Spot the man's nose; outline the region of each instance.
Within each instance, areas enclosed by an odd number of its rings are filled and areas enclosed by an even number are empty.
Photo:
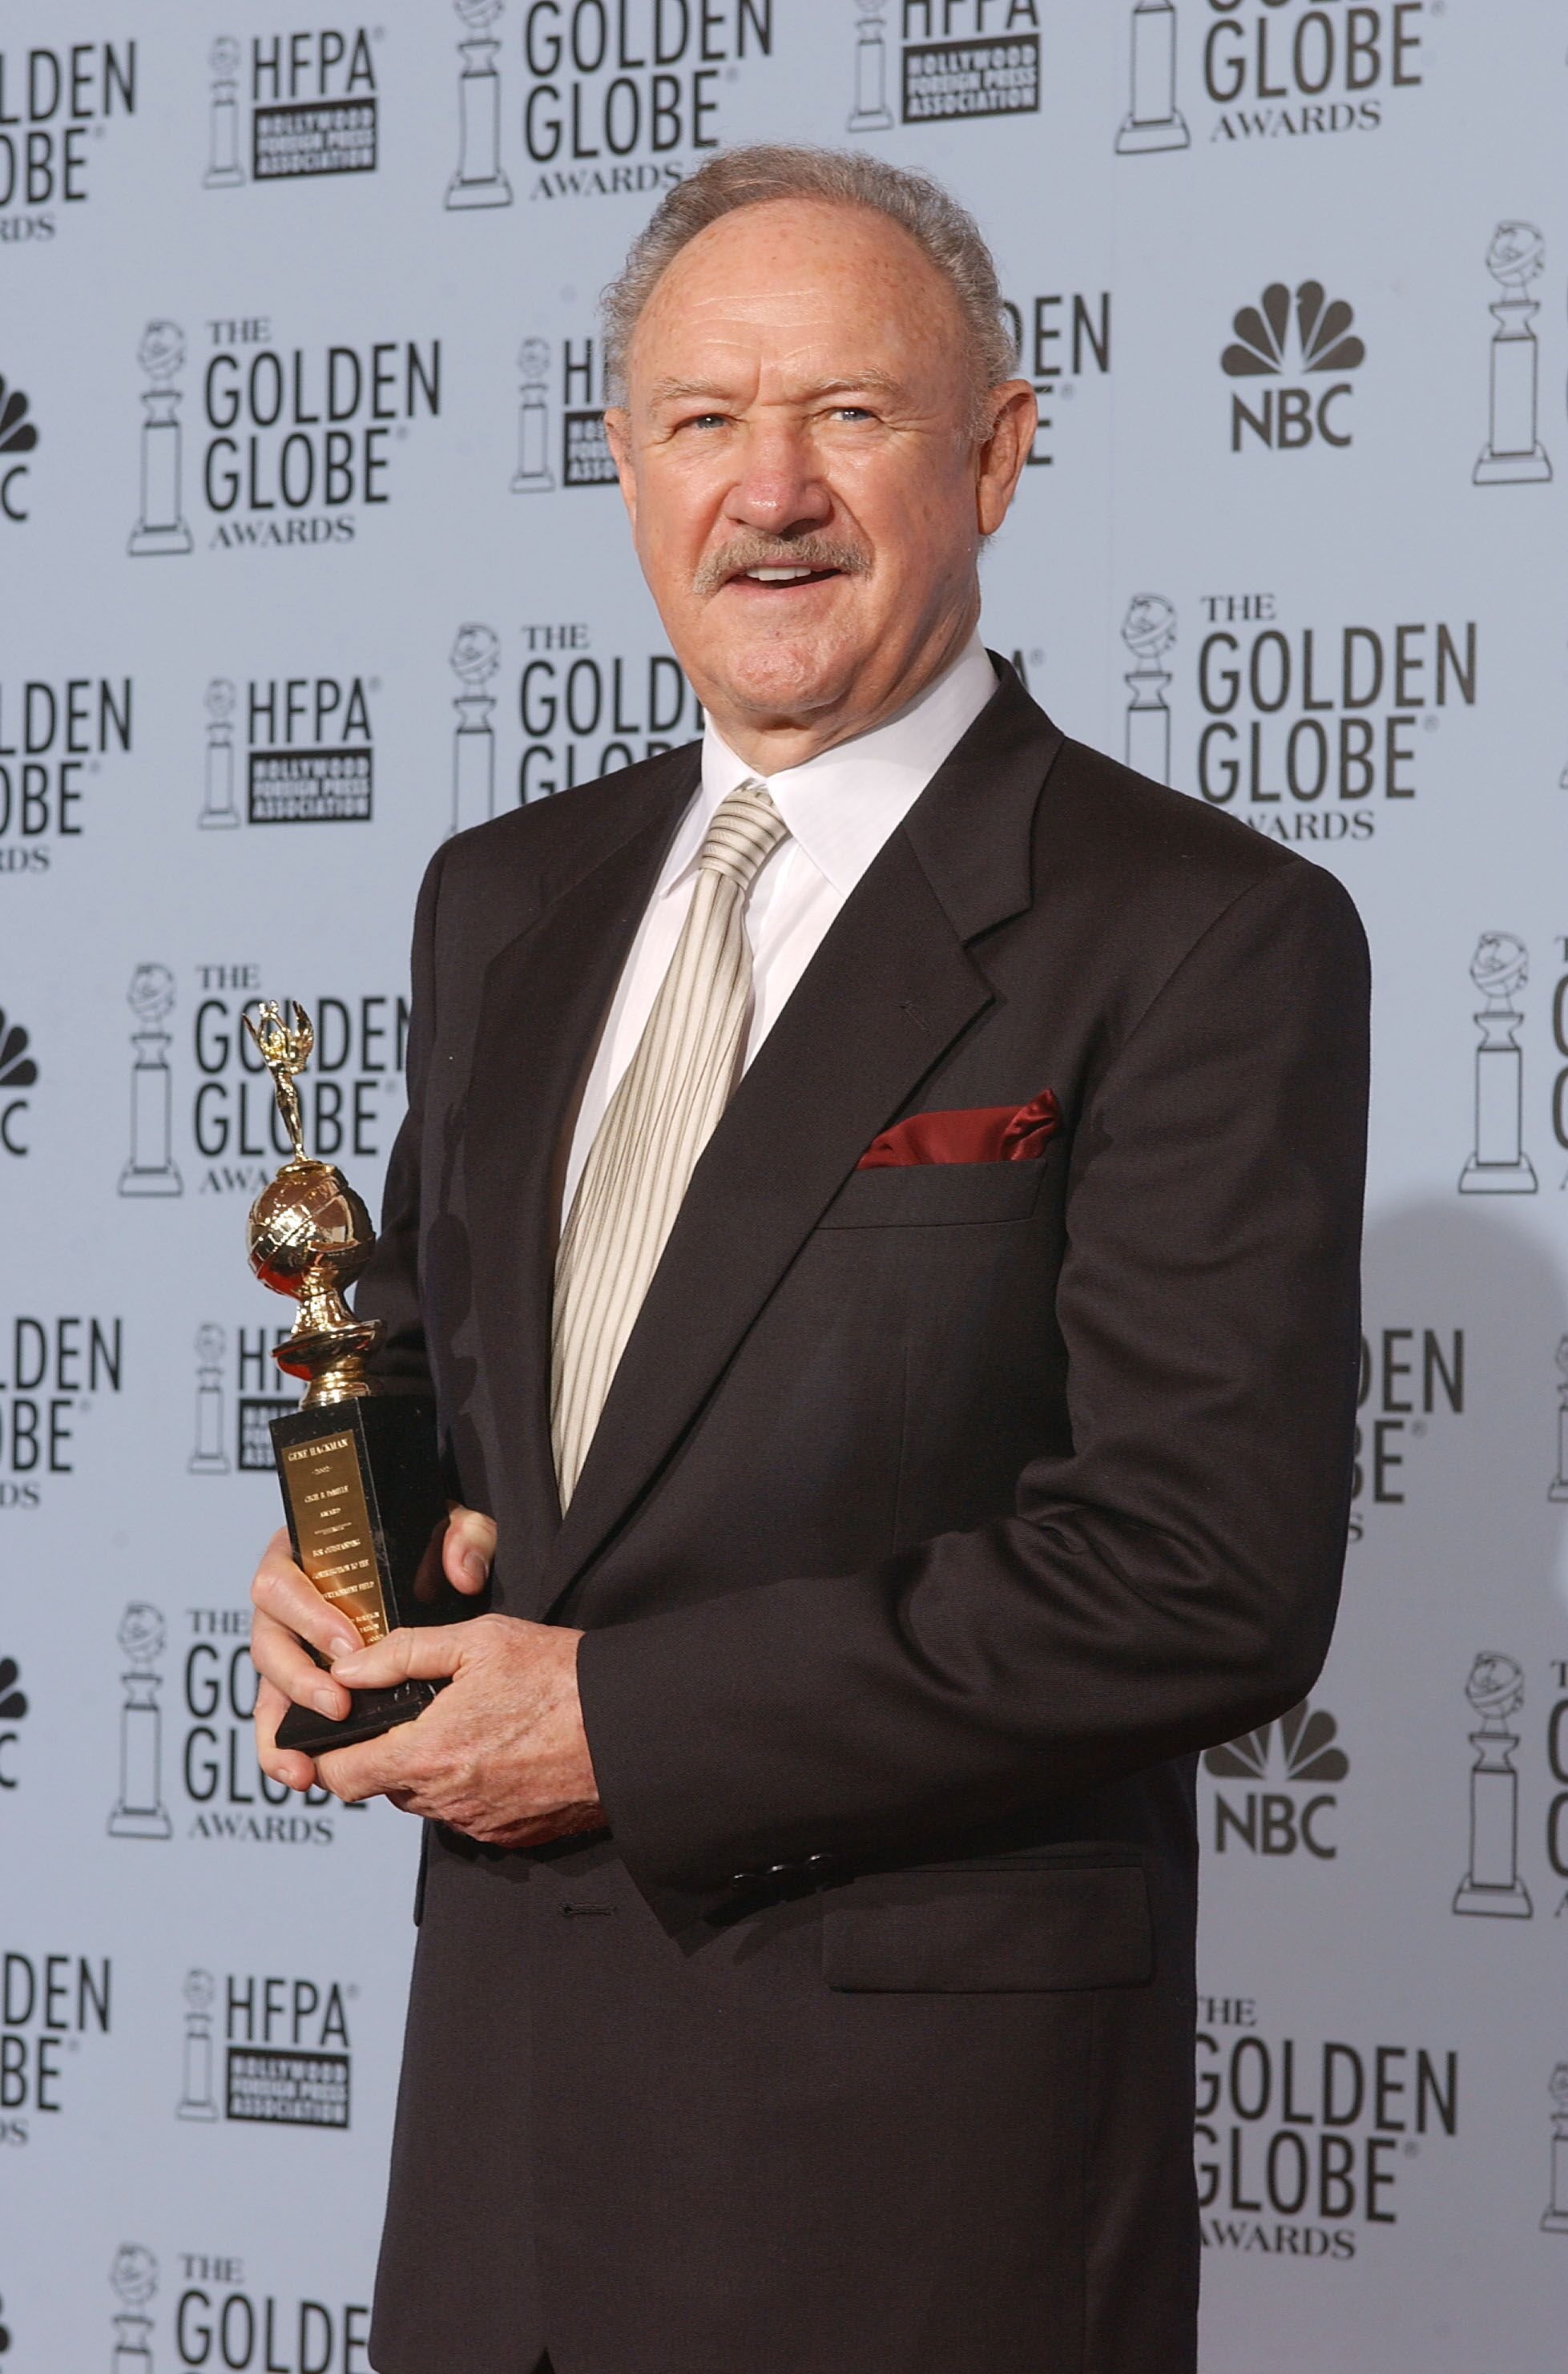
[[[741,466],[725,503],[726,516],[738,524],[779,536],[822,524],[832,514],[833,499],[807,439],[784,428],[753,429],[747,439]]]

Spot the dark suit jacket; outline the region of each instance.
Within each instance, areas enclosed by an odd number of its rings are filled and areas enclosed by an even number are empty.
[[[427,876],[416,929],[409,1116],[389,1174],[383,1240],[359,1304],[388,1320],[387,1373],[433,1379],[458,1490],[499,1520],[495,1605],[583,1626],[583,1708],[612,1836],[525,1855],[431,1835],[372,2347],[383,2374],[525,2374],[548,2343],[559,2374],[1173,2374],[1192,2367],[1197,2241],[1192,2171],[1196,1753],[1299,1702],[1325,1657],[1341,1569],[1351,1467],[1366,1067],[1367,961],[1353,907],[1334,878],[1218,815],[1064,739],[999,662],[1000,689],[860,882],[738,1088],[698,1167],[562,1522],[548,1429],[549,1292],[563,1127],[664,850],[699,775],[695,748],[656,759],[449,841]],[[1022,1103],[1051,1087],[1065,1126],[1038,1161],[856,1170],[872,1137],[910,1111]]]

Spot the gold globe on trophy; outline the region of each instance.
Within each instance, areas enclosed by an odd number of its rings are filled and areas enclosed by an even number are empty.
[[[273,1355],[282,1371],[309,1382],[302,1407],[312,1408],[363,1396],[372,1391],[362,1366],[385,1332],[381,1322],[355,1320],[343,1300],[343,1293],[359,1276],[374,1252],[375,1238],[365,1204],[335,1166],[306,1156],[297,1075],[305,1068],[315,1045],[312,1018],[297,1003],[292,1005],[293,1025],[285,1024],[277,1004],[261,1004],[258,1021],[244,1014],[244,1027],[273,1077],[276,1098],[293,1148],[291,1158],[253,1202],[247,1220],[247,1247],[252,1268],[264,1285],[300,1302],[300,1312],[288,1339]]]
[[[367,1644],[402,1625],[452,1622],[477,1612],[476,1602],[454,1591],[442,1575],[440,1549],[448,1512],[431,1401],[380,1386],[364,1367],[384,1333],[382,1322],[354,1316],[343,1297],[372,1258],[376,1239],[365,1205],[336,1166],[307,1155],[298,1080],[315,1047],[312,1017],[296,1003],[287,1023],[279,1005],[268,1000],[242,1019],[270,1075],[292,1155],[251,1206],[247,1227],[249,1263],[263,1284],[300,1304],[295,1324],[273,1355],[279,1369],[308,1385],[300,1408],[270,1422],[293,1557],[324,1598],[350,1619]],[[411,1681],[390,1689],[356,1692],[351,1713],[339,1722],[295,1706],[278,1726],[278,1745],[313,1754],[375,1735],[420,1713],[439,1685]]]

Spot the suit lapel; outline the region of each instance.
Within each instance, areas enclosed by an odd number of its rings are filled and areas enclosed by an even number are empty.
[[[476,1303],[487,1372],[496,1382],[501,1439],[521,1470],[514,1505],[526,1512],[532,1537],[507,1561],[527,1590],[560,1522],[560,1510],[548,1424],[549,1321],[558,1213],[553,1209],[558,1151],[564,1123],[673,830],[698,778],[695,754],[681,753],[682,763],[646,804],[648,811],[618,846],[562,887],[544,886],[545,904],[532,923],[493,958],[484,977],[466,1125],[468,1212],[477,1216],[472,1252]]]
[[[693,1420],[730,1357],[869,1141],[895,1117],[953,1041],[990,1005],[992,991],[964,942],[1031,903],[1030,831],[1042,782],[1061,739],[1008,672],[996,699],[875,860],[832,927],[736,1092],[697,1168],[614,1380],[581,1477],[541,1576],[541,1610],[554,1604],[627,1517]]]

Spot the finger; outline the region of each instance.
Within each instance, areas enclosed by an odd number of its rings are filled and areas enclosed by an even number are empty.
[[[276,1730],[289,1704],[289,1698],[270,1682],[263,1678],[258,1685],[254,1711],[254,1725],[258,1765],[268,1777],[301,1792],[315,1785],[316,1776],[313,1761],[301,1752],[278,1749],[276,1744]]]
[[[495,1521],[480,1512],[453,1503],[442,1545],[442,1565],[447,1580],[459,1591],[473,1594],[485,1589],[494,1557],[497,1534]]]
[[[410,1778],[405,1733],[416,1726],[399,1725],[375,1739],[323,1754],[317,1760],[318,1777],[326,1788],[347,1804],[384,1793],[396,1799],[407,1794]]]
[[[407,1679],[430,1680],[453,1676],[473,1645],[473,1623],[485,1621],[482,1617],[456,1626],[398,1628],[380,1640],[334,1660],[332,1674],[355,1688],[388,1686]]]
[[[323,1671],[291,1631],[258,1610],[252,1618],[251,1657],[257,1671],[287,1702],[312,1709],[334,1719],[341,1719],[350,1710],[351,1699],[348,1689]]]
[[[253,1578],[251,1593],[253,1607],[329,1655],[359,1645],[359,1637],[348,1618],[332,1607],[291,1558],[287,1534],[280,1533],[270,1542]]]

